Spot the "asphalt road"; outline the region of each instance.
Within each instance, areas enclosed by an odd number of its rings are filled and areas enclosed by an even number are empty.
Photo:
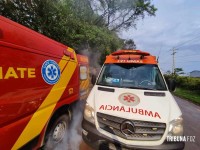
[[[187,141],[185,144],[185,149],[183,150],[199,150],[200,148],[200,106],[198,106],[190,102],[179,98],[175,96],[174,96],[183,114],[184,124],[184,135],[187,136],[195,136],[195,142],[193,142]]]
[[[187,136],[191,136],[192,140],[190,142],[190,140],[185,143],[185,149],[183,150],[199,150],[200,148],[200,106],[198,106],[190,102],[179,98],[175,96],[174,96],[183,114],[184,122],[184,135]],[[80,150],[92,150],[91,148],[82,141],[81,142],[79,149],[80,147]],[[193,137],[195,137],[195,142],[193,142]]]

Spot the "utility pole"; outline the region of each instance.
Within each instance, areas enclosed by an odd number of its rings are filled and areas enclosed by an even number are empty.
[[[172,74],[175,75],[175,54],[177,53],[176,50],[178,49],[173,48],[172,51],[173,51],[171,55],[173,56],[172,69]]]

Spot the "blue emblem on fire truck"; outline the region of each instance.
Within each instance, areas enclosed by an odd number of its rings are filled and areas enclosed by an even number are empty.
[[[46,60],[43,64],[41,69],[41,73],[43,78],[45,82],[49,84],[53,84],[57,83],[60,78],[60,69],[57,63],[53,60]]]

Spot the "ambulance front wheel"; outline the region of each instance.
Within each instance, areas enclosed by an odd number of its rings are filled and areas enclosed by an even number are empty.
[[[65,114],[62,115],[55,119],[55,120],[52,124],[49,131],[49,134],[47,134],[47,138],[46,138],[47,140],[45,146],[46,149],[51,149],[55,148],[58,144],[63,143],[67,133],[67,130],[69,126],[69,117]]]

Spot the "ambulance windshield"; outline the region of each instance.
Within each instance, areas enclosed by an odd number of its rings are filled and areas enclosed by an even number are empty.
[[[139,89],[150,90],[167,90],[165,83],[161,74],[157,66],[158,65],[144,64],[128,64],[128,65],[123,63],[119,64],[115,63],[117,64],[105,64],[102,70],[96,85],[111,86],[111,87],[128,88]]]

